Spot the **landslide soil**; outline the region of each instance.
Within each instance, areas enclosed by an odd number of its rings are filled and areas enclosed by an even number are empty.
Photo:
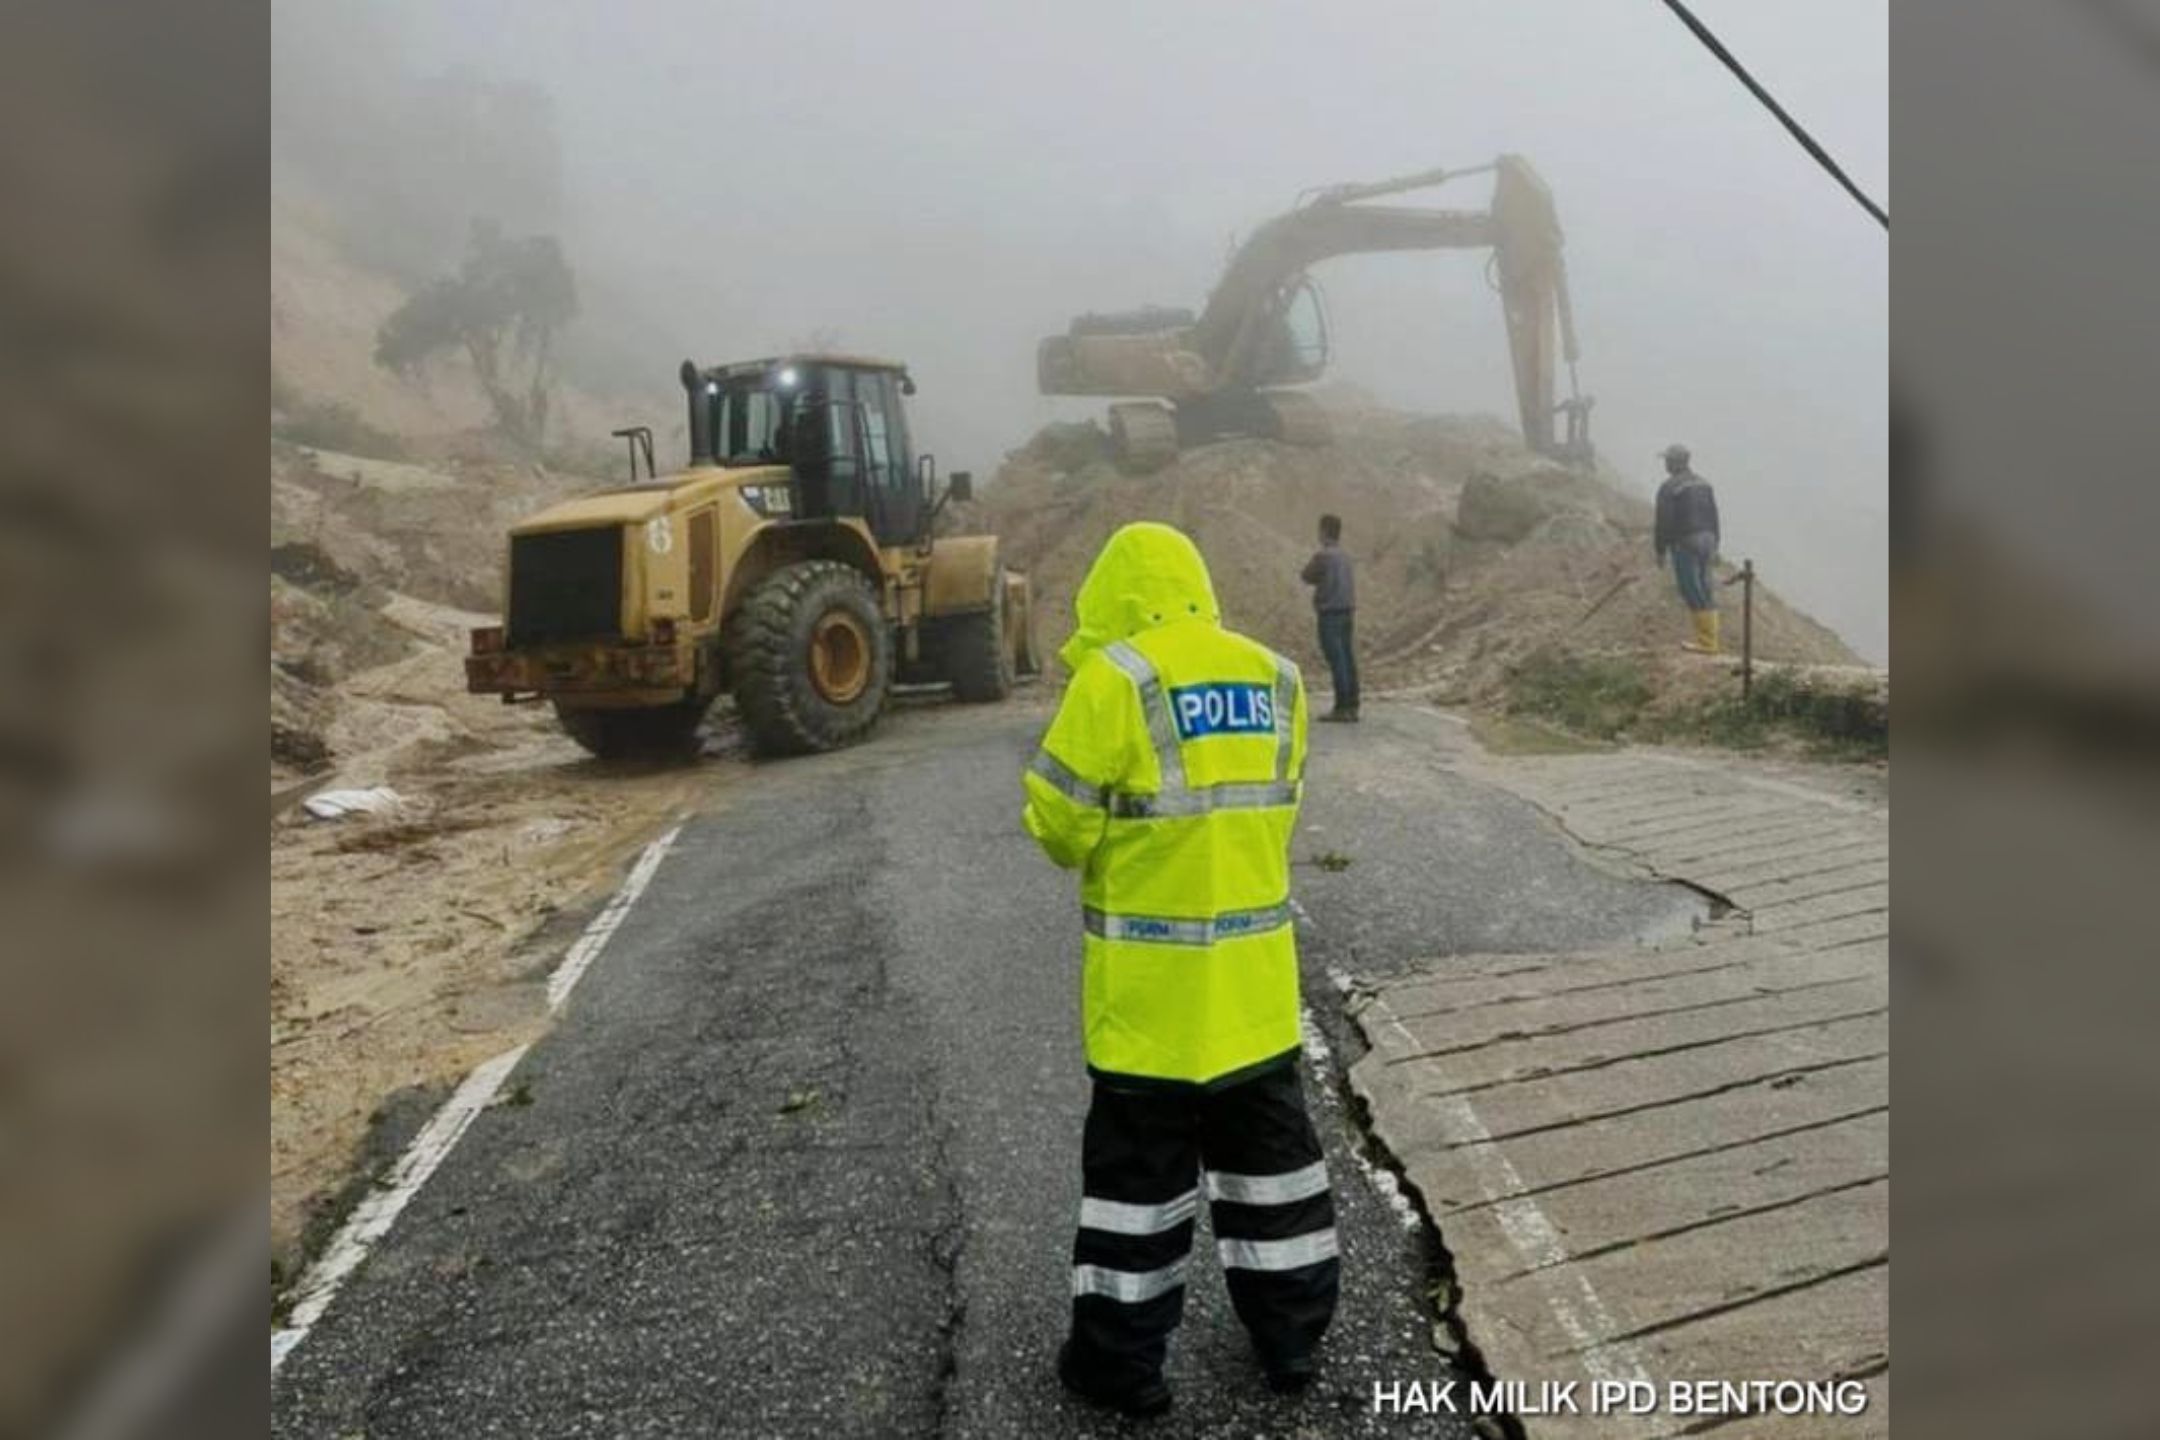
[[[439,1091],[483,1059],[535,1034],[544,1017],[544,974],[583,913],[603,898],[633,852],[715,778],[715,766],[657,768],[595,762],[562,735],[548,710],[464,693],[462,662],[468,627],[493,620],[503,525],[587,481],[509,465],[435,470],[278,446],[271,451],[271,1184],[273,1253],[290,1276],[303,1235],[355,1173],[371,1122],[393,1097]],[[326,821],[309,818],[300,800],[319,789],[384,785],[402,797],[390,812]]]
[[[1324,687],[1307,590],[1297,579],[1323,512],[1343,517],[1345,545],[1357,563],[1358,637],[1367,691],[1406,691],[1473,708],[1498,702],[1511,669],[1537,650],[1557,647],[1576,653],[1623,652],[1640,658],[1658,684],[1679,690],[1723,684],[1724,666],[1677,650],[1689,630],[1669,575],[1655,566],[1646,486],[1601,467],[1593,473],[1571,473],[1528,450],[1511,427],[1489,417],[1415,416],[1335,396],[1328,401],[1336,439],[1316,449],[1243,438],[1192,449],[1155,475],[1125,476],[1111,463],[1098,429],[1090,424],[1049,426],[1011,455],[960,518],[1001,535],[1007,563],[1027,569],[1035,589],[1043,647],[1053,651],[1071,629],[1071,596],[1109,533],[1131,520],[1162,519],[1191,533],[1207,558],[1226,622],[1289,655]],[[1756,588],[1754,629],[1759,659],[1812,667],[1857,666],[1859,658],[1831,631],[1788,604],[1765,582]],[[1719,589],[1727,633],[1736,643],[1740,627],[1738,586]]]
[[[682,770],[599,764],[562,736],[548,711],[464,693],[466,629],[494,618],[505,526],[595,479],[475,458],[401,464],[273,442],[271,449],[272,1238],[289,1272],[311,1218],[323,1221],[356,1174],[371,1122],[398,1095],[426,1096],[540,1027],[545,970],[636,848],[721,778],[735,748],[726,718],[708,738],[706,763]],[[1730,683],[1726,667],[1678,652],[1685,619],[1648,550],[1648,507],[1636,487],[1614,473],[1571,474],[1525,450],[1509,427],[1490,419],[1407,415],[1335,399],[1335,443],[1309,450],[1244,439],[1194,449],[1158,475],[1120,475],[1093,426],[1052,426],[1012,453],[994,480],[948,521],[1003,536],[1007,561],[1031,572],[1046,650],[1069,632],[1072,592],[1109,533],[1134,518],[1166,519],[1192,533],[1209,560],[1226,619],[1323,676],[1299,569],[1311,551],[1317,515],[1340,513],[1357,570],[1367,689],[1404,691],[1474,708],[1500,704],[1511,669],[1540,649],[1629,653],[1674,694]],[[1765,659],[1811,666],[1849,666],[1856,659],[1834,635],[1759,588],[1755,638]],[[392,786],[401,803],[383,815],[312,821],[297,802],[323,786]],[[1729,632],[1737,633],[1737,591],[1724,589]]]

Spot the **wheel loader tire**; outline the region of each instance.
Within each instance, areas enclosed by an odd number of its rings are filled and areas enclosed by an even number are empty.
[[[982,612],[954,617],[945,623],[944,650],[947,676],[957,699],[966,703],[990,703],[1008,698],[1015,682],[1013,658],[1005,632],[1004,575],[1000,570],[997,590],[998,602]]]
[[[1146,474],[1158,471],[1175,458],[1178,447],[1176,421],[1168,406],[1150,402],[1131,402],[1112,405],[1109,409],[1109,431],[1112,456],[1119,469],[1129,474]]]
[[[698,729],[707,704],[687,699],[672,705],[629,709],[567,708],[557,701],[555,708],[558,721],[569,736],[594,757],[604,759],[642,758],[686,761],[698,752]]]
[[[1325,410],[1316,399],[1302,392],[1279,391],[1266,393],[1263,397],[1273,421],[1275,439],[1282,443],[1305,447],[1322,447],[1332,442],[1332,425]]]
[[[877,592],[863,573],[837,561],[815,560],[788,565],[758,584],[729,621],[727,641],[737,706],[753,749],[768,755],[802,754],[835,749],[860,739],[878,719],[889,691],[893,667],[892,634],[880,610]]]

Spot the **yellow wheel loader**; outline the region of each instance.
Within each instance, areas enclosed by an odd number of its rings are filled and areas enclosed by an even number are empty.
[[[1017,676],[1039,672],[1027,579],[1002,567],[993,535],[933,536],[934,522],[948,500],[970,498],[970,475],[958,471],[941,491],[931,455],[914,453],[902,399],[916,388],[902,364],[860,357],[809,353],[707,368],[683,362],[691,456],[685,470],[657,476],[648,428],[615,432],[629,442],[631,482],[547,508],[510,531],[504,625],[474,629],[466,665],[468,689],[518,701],[550,700],[568,734],[597,756],[689,752],[704,711],[718,694],[731,691],[753,746],[766,755],[822,751],[859,740],[879,718],[894,683],[948,682],[956,698],[977,703],[1005,698]]]

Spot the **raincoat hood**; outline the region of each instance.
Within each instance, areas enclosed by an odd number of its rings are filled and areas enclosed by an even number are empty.
[[[1074,599],[1077,628],[1058,653],[1068,670],[1075,670],[1094,650],[1165,623],[1195,618],[1219,625],[1219,608],[1205,562],[1190,538],[1170,525],[1138,521],[1115,531],[1095,560]]]

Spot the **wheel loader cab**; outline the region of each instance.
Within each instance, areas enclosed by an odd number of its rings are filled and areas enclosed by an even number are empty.
[[[885,363],[809,357],[759,362],[699,373],[686,361],[685,383],[690,392],[692,462],[728,466],[785,463],[794,471],[789,518],[798,522],[860,517],[881,546],[916,543],[928,532],[930,468],[915,458],[902,399],[915,388],[903,368]]]

